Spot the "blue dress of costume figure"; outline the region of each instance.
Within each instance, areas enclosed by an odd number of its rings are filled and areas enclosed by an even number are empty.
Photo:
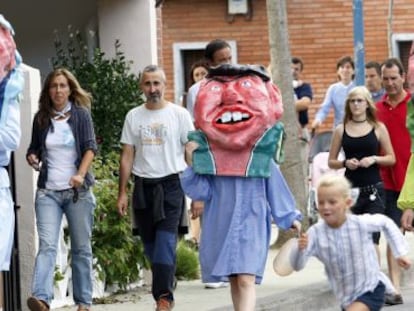
[[[270,165],[270,178],[220,176],[196,174],[192,168],[188,167],[181,176],[181,183],[186,194],[194,200],[205,201],[203,216],[202,230],[200,246],[200,261],[203,282],[209,282],[228,281],[228,276],[235,274],[249,274],[256,275],[256,283],[260,284],[262,279],[269,246],[272,218],[280,228],[285,230],[290,228],[294,220],[302,219],[299,211],[295,209],[295,201],[277,165],[272,161]]]

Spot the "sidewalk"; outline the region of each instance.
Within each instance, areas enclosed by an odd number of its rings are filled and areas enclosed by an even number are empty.
[[[285,277],[278,276],[273,272],[272,263],[277,251],[270,250],[265,272],[263,283],[257,287],[257,303],[256,310],[266,310],[279,311],[294,310],[321,311],[340,310],[329,289],[322,264],[316,259],[312,258],[304,269]],[[174,311],[185,311],[232,310],[229,288],[211,289],[205,289],[199,280],[193,281],[179,281],[175,294],[176,304]],[[147,288],[140,288],[121,295],[114,295],[112,304],[101,304],[92,306],[94,311],[119,311],[154,310],[154,302]],[[384,307],[385,311],[403,311],[414,310],[414,267],[404,273],[403,283],[403,291],[404,305]],[[414,261],[414,233],[407,233],[406,238],[410,247],[410,258]],[[381,237],[381,257],[382,269],[386,269],[385,243]],[[65,311],[76,309],[73,307],[66,307],[55,310]]]

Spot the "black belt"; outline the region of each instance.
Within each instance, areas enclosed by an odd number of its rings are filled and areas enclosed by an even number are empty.
[[[358,187],[361,195],[363,193],[368,193],[370,194],[374,192],[376,192],[378,187],[382,187],[383,183],[381,182],[377,182],[379,183],[367,185],[362,187]]]

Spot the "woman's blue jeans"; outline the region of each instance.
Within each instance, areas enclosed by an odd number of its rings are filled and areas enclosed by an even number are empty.
[[[54,274],[59,236],[63,214],[66,215],[71,244],[71,263],[72,271],[73,297],[76,304],[88,306],[92,304],[92,253],[91,240],[93,221],[93,214],[95,206],[95,198],[91,190],[79,190],[77,202],[73,203],[74,191],[71,189],[59,191],[43,189],[38,189],[36,193],[35,206],[37,229],[39,240],[39,250],[36,258],[34,272],[32,288],[32,295],[38,299],[41,299],[49,304],[53,298]]]

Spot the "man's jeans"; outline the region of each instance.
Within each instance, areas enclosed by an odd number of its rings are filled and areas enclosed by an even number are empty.
[[[63,213],[67,218],[71,244],[71,257],[73,293],[75,303],[81,305],[92,305],[92,258],[91,237],[93,221],[93,213],[95,206],[95,198],[91,191],[79,190],[78,199],[75,204],[73,201],[74,193],[73,189],[58,191],[43,189],[38,189],[36,194],[35,205],[37,228],[39,239],[39,250],[36,258],[32,288],[32,295],[38,299],[43,300],[49,304],[53,298],[54,273],[56,262],[57,249]]]

